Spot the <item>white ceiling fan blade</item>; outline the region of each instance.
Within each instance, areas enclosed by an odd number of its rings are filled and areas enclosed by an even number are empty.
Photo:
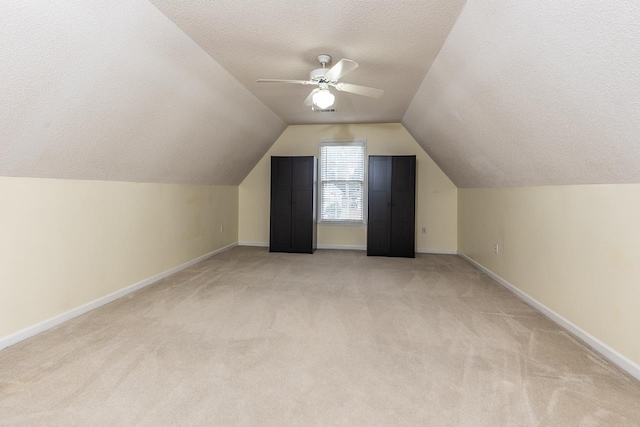
[[[345,83],[338,83],[334,85],[337,90],[356,94],[374,98],[379,98],[383,96],[384,90],[362,86],[353,84]]]
[[[345,75],[354,70],[358,67],[358,64],[354,61],[347,59],[342,59],[337,63],[325,74],[325,78],[330,81],[336,81]]]
[[[312,90],[308,97],[305,100],[302,105],[305,106],[312,106],[313,104],[313,95],[319,91],[321,89],[317,88],[313,90]]]
[[[259,79],[255,81],[261,83],[286,83],[295,84],[308,85],[315,84],[314,82],[306,80],[293,80],[271,79]]]

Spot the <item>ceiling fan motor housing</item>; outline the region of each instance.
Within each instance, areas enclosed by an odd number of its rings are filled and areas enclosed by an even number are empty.
[[[310,80],[314,81],[315,82],[327,81],[328,82],[329,81],[325,79],[325,73],[330,69],[324,68],[320,68],[318,69],[312,70],[309,75]]]

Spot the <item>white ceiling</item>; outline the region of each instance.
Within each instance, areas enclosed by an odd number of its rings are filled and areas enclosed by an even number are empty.
[[[640,182],[640,3],[636,0],[541,0],[533,2],[506,0],[416,0],[399,2],[352,0],[299,1],[163,0],[87,0],[5,0],[0,3],[0,175],[84,179],[211,184],[239,184],[289,123],[401,122],[458,187],[478,187]],[[385,89],[385,96],[378,100],[338,93],[335,113],[314,113],[300,105],[311,89],[307,86],[280,86],[254,83],[256,78],[306,78],[319,53],[356,60],[361,66],[342,81]]]
[[[465,0],[421,0],[399,1],[377,0],[242,0],[194,0],[190,1],[168,0],[150,0],[157,7],[287,124],[355,122],[399,122],[404,114],[464,5]],[[342,58],[354,59],[361,66],[340,81],[385,89],[385,95],[378,100],[336,91],[335,113],[317,113],[300,105],[311,90],[310,86],[268,84],[255,82],[257,78],[307,79],[310,70],[320,67],[315,57],[323,53],[330,54],[335,62]]]
[[[145,0],[67,0],[60,2],[45,0],[2,0],[0,7],[0,175],[13,176],[207,184],[239,184],[287,126],[280,119],[153,6]]]
[[[432,67],[424,80],[402,122],[413,136],[459,187],[529,186],[542,185],[640,182],[640,2],[633,0],[584,1],[580,0],[548,0],[526,1],[498,0],[469,0]]]

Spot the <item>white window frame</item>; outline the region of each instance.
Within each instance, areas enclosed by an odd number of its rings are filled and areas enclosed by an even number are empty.
[[[366,222],[368,209],[367,190],[367,178],[368,174],[367,155],[367,146],[365,138],[358,138],[354,139],[341,139],[319,140],[318,149],[319,154],[318,187],[318,222],[323,225],[352,226],[366,226]],[[322,220],[322,208],[323,188],[321,176],[322,160],[322,147],[327,145],[342,146],[348,145],[363,146],[363,218],[361,221],[349,220]]]

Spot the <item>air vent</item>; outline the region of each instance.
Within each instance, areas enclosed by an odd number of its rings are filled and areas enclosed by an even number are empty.
[[[312,108],[314,112],[321,113],[331,113],[337,111],[333,108],[327,109],[314,108],[316,107]]]

